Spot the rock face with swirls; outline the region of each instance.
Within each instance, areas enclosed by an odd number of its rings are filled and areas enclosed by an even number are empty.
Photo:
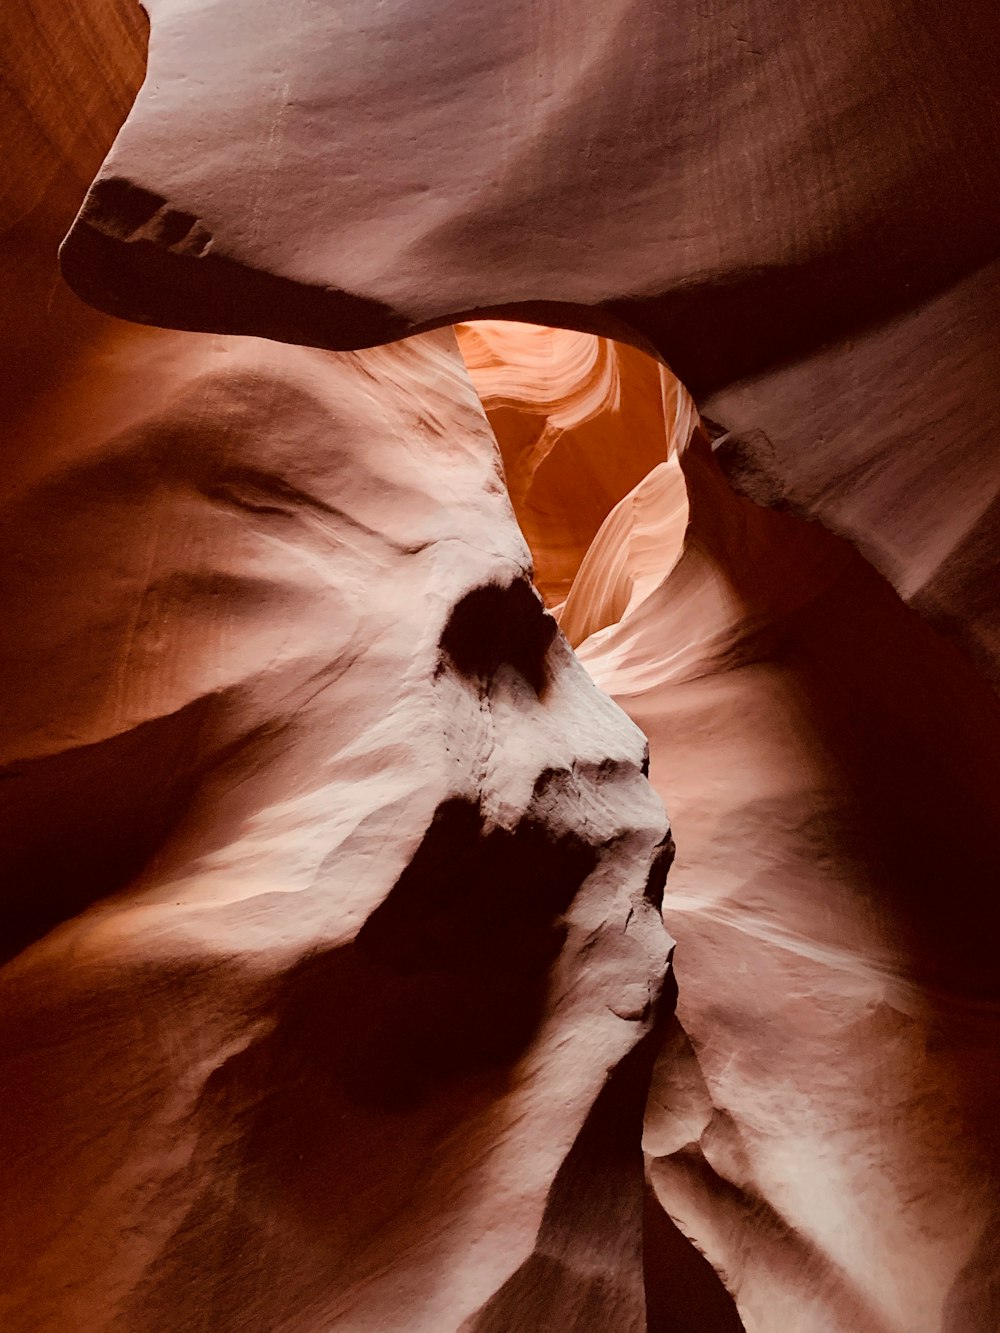
[[[564,1163],[584,1198],[592,1162],[569,1165],[578,1134],[601,1134],[601,1116],[639,1116],[647,1074],[622,1063],[654,1016],[669,946],[656,909],[669,848],[661,808],[641,775],[644,740],[586,678],[533,592],[483,420],[447,333],[342,360],[259,344],[201,349],[204,361],[162,412],[50,469],[5,508],[6,555],[21,564],[23,600],[4,610],[20,631],[7,656],[15,703],[7,719],[3,816],[21,950],[0,972],[4,1019],[0,1058],[7,1087],[4,1176],[5,1278],[7,1328],[179,1328],[197,1325],[398,1330],[456,1328],[482,1307],[525,1310],[558,1285],[562,1254],[531,1260],[551,1185]],[[641,1168],[636,1135],[605,1183],[622,1199],[600,1263],[604,1293],[641,1329]]]
[[[689,433],[694,410],[690,397],[668,369],[628,346],[568,330],[503,321],[478,321],[458,326],[459,346],[500,445],[508,491],[533,556],[536,585],[550,606],[562,603],[600,526],[611,509],[655,466],[664,460],[675,436]]]
[[[640,1125],[670,944],[657,911],[671,846],[662,807],[643,776],[645,740],[581,669],[531,586],[529,558],[507,500],[494,440],[449,331],[346,357],[245,338],[140,330],[85,310],[58,287],[47,317],[60,209],[88,170],[89,127],[73,111],[73,80],[97,97],[103,57],[84,26],[62,29],[67,101],[31,102],[43,49],[22,42],[13,103],[50,127],[6,203],[25,223],[19,279],[33,315],[14,347],[21,391],[5,434],[2,785],[5,957],[0,973],[2,1103],[0,1321],[11,1332],[214,1329],[391,1330],[589,1328],[594,1318],[644,1328]],[[95,8],[95,29],[114,44],[113,11]],[[595,1190],[607,1207],[586,1217]]]
[[[996,61],[1000,11],[993,0],[872,0],[805,10],[796,0],[755,0],[694,10],[673,0],[616,0],[568,21],[554,0],[517,0],[497,12],[475,0],[442,0],[431,15],[414,0],[374,8],[364,0],[305,7],[292,23],[279,0],[151,0],[150,73],[63,249],[64,272],[79,292],[104,310],[157,324],[251,334],[339,348],[364,346],[470,316],[497,314],[590,330],[656,349],[730,438],[727,467],[852,541],[904,596],[997,679],[1000,652],[995,568],[1000,461],[988,442],[1000,411],[994,315],[1000,278],[1000,126]]]
[[[643,1133],[649,1181],[656,1203],[718,1270],[749,1333],[816,1333],[861,1328],[887,1333],[971,1333],[993,1325],[997,1308],[996,1186],[999,1176],[996,961],[1000,935],[994,888],[1000,878],[1000,701],[965,657],[924,622],[850,546],[817,526],[734,495],[702,430],[691,421],[670,452],[606,517],[559,612],[562,627],[591,674],[641,725],[651,741],[651,775],[679,830],[679,852],[665,900],[666,919],[678,941],[678,1021],[661,1046]],[[739,1325],[703,1282],[690,1288],[687,1323],[679,1320],[669,1277],[679,1269],[676,1237],[647,1219],[650,1328],[729,1329]],[[618,474],[613,413],[604,423],[610,479]],[[578,357],[579,383],[566,376],[565,394],[586,392],[585,358]]]
[[[16,0],[4,7],[3,358],[3,874],[0,1322],[15,1333],[279,1329],[292,1333],[731,1333],[979,1333],[997,1324],[996,830],[1000,821],[996,587],[995,306],[1000,208],[995,3],[880,0],[808,9],[785,0],[692,8],[627,0],[571,15],[548,1],[281,5],[274,0],[153,0],[146,83],[139,9],[128,0],[61,7]],[[681,946],[678,1015],[658,908],[671,843],[642,769],[644,740],[589,681],[537,596],[501,479],[499,456],[545,599],[591,675],[649,734],[653,781],[676,815],[682,845],[666,905]],[[491,314],[565,324],[571,331],[466,322],[459,337],[500,445],[500,456],[445,323]],[[63,274],[94,307],[159,327],[139,329],[84,309],[57,280],[53,253],[65,230]],[[705,431],[677,380],[636,350],[655,348],[697,395]]]

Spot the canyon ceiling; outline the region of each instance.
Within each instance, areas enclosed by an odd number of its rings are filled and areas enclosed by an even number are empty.
[[[1000,1328],[1000,526],[1000,138],[999,11],[992,0],[840,0],[819,8],[780,0],[614,0],[609,4],[294,0],[7,0],[0,15],[3,435],[0,825],[5,922],[0,970],[0,1327],[19,1333],[983,1333]]]

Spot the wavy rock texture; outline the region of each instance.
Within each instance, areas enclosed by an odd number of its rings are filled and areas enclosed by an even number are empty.
[[[5,7],[4,361],[6,696],[1,794],[8,957],[2,968],[3,1326],[21,1330],[330,1329],[441,1333],[752,1332],[980,1333],[997,1325],[997,762],[996,451],[995,295],[1000,209],[995,4],[865,0],[853,5],[617,3],[570,15],[553,3],[280,5],[274,0],[153,0],[149,74],[104,168],[99,162],[142,77],[140,14],[127,0],[92,0],[71,10],[19,0]],[[650,734],[654,781],[675,812],[683,844],[669,906],[682,951],[678,1023],[655,1025],[668,948],[656,910],[669,850],[662,813],[640,776],[643,740],[586,681],[533,593],[487,425],[448,333],[336,360],[315,347],[355,348],[500,311],[603,336],[466,327],[462,343],[483,389],[542,588],[591,673]],[[99,174],[63,249],[64,274],[98,308],[189,333],[130,328],[80,307],[59,284],[51,257],[95,171]],[[714,454],[673,380],[606,338],[658,349],[699,398]],[[645,1127],[644,1187],[638,1123],[658,1050]]]
[[[659,586],[614,624],[577,646],[584,664],[649,734],[654,782],[669,804],[682,848],[665,911],[679,940],[680,1027],[661,1055],[647,1113],[645,1145],[653,1189],[670,1214],[717,1266],[751,1333],[790,1327],[808,1333],[861,1327],[895,1333],[972,1333],[995,1320],[998,1293],[996,1189],[1000,1178],[999,1085],[991,1053],[1000,1035],[996,962],[1000,933],[994,890],[1000,869],[995,836],[1000,818],[1000,708],[986,684],[851,551],[812,526],[762,512],[730,496],[703,444],[684,457],[693,514],[684,553]]]
[[[1000,39],[1000,10],[992,0],[872,0],[805,8],[795,0],[748,0],[692,6],[672,0],[617,0],[568,19],[557,0],[514,0],[499,11],[471,0],[372,6],[364,0],[300,6],[293,22],[279,0],[149,0],[152,29],[148,78],[63,250],[64,273],[89,302],[145,322],[342,347],[366,346],[478,313],[564,324],[656,348],[730,438],[735,473],[850,539],[901,593],[1000,681],[1000,624],[996,572],[1000,455],[988,446],[1000,408],[995,317],[1000,251],[1000,83],[993,54]]]
[[[744,1327],[754,1333],[871,1329],[884,1333],[974,1333],[995,1324],[1000,1290],[997,1257],[1000,1081],[992,1055],[1000,1033],[996,960],[1000,935],[994,889],[1000,875],[1000,706],[985,681],[846,544],[818,527],[733,495],[700,428],[611,511],[586,555],[559,618],[594,679],[620,702],[651,739],[651,778],[670,808],[680,847],[663,908],[678,946],[678,1022],[661,1049],[648,1106],[644,1139],[649,1181],[658,1204],[709,1259],[734,1295]],[[651,1328],[733,1328],[731,1312],[705,1304],[705,1287],[692,1290],[686,1318],[674,1308],[658,1324],[656,1284],[671,1271],[676,1240],[646,1219]]]
[[[675,0],[617,0],[569,21],[556,0],[515,0],[498,11],[469,0],[445,0],[430,13],[414,0],[374,8],[362,0],[299,7],[292,22],[278,0],[151,0],[150,74],[66,248],[66,273],[94,299],[148,319],[345,346],[399,336],[416,325],[517,304],[536,321],[546,304],[607,310],[653,341],[692,389],[725,384],[843,326],[874,318],[941,286],[998,255],[1000,180],[992,50],[1000,24],[992,0],[966,0],[945,12],[927,0],[871,0],[807,12],[790,0],[708,4],[695,13]]]
[[[18,36],[3,123],[15,129],[4,201],[24,322],[4,351],[18,384],[4,428],[2,515],[5,712],[0,736],[5,960],[0,970],[0,1194],[0,1324],[14,1333],[171,1333],[201,1329],[374,1330],[645,1328],[640,1121],[653,1051],[649,1041],[671,948],[657,909],[671,848],[662,808],[642,774],[645,740],[579,667],[529,583],[530,565],[504,490],[494,440],[449,331],[344,358],[258,340],[141,330],[83,309],[57,284],[54,249],[138,70],[137,36],[100,4],[79,20],[25,3],[4,12]]]
[[[626,345],[568,330],[500,321],[478,321],[458,326],[459,347],[500,444],[508,490],[533,557],[536,584],[550,606],[562,603],[600,526],[611,509],[674,448],[677,437],[686,440],[694,421],[694,408],[688,393],[665,367]]]
[[[703,403],[705,413],[730,430],[717,455],[731,482],[754,498],[821,522],[851,541],[910,604],[960,647],[998,689],[1000,681],[1000,455],[993,442],[1000,413],[1000,355],[994,315],[1000,296],[1000,265],[992,264],[970,275],[946,291],[858,337],[837,341],[794,362],[716,393]]]

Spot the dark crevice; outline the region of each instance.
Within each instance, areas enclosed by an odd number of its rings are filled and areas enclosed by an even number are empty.
[[[656,850],[645,888],[644,897],[657,911],[661,911],[666,887],[667,876],[675,857],[676,849],[672,836],[668,833]]]
[[[441,647],[461,674],[469,678],[491,679],[503,664],[508,664],[520,673],[537,694],[542,694],[547,679],[546,656],[556,634],[556,622],[546,611],[536,591],[526,579],[517,579],[508,585],[489,584],[475,588],[461,599],[453,609],[441,638]]]
[[[167,210],[154,224],[148,221],[164,203],[148,192],[116,178],[96,182],[59,253],[63,278],[83,301],[120,318],[176,329],[224,334],[245,334],[248,308],[258,310],[272,340],[305,346],[317,345],[317,328],[340,334],[329,340],[335,351],[367,347],[402,338],[417,331],[409,321],[378,300],[295,281],[243,266],[211,247],[211,236],[193,218]],[[135,239],[119,234],[122,206],[127,227],[141,218]],[[178,239],[182,248],[166,248],[172,238]]]
[[[654,1028],[611,1073],[553,1182],[534,1250],[480,1312],[464,1325],[461,1333],[590,1333],[601,1328],[620,1333],[645,1333],[647,1323],[643,1282],[644,1177],[641,1144],[643,1112],[658,1036]],[[671,1011],[676,993],[668,985],[663,1002],[665,1012]]]
[[[185,812],[207,766],[199,736],[215,700],[204,698],[171,715],[144,724],[97,743],[14,764],[0,771],[0,835],[3,844],[0,892],[5,906],[0,957],[4,962],[62,922],[123,888],[142,870]]]
[[[709,1262],[678,1228],[655,1195],[651,1187],[646,1186],[644,1211],[645,1287],[647,1310],[647,1333],[744,1333],[744,1327],[732,1297]]]
[[[205,1333],[232,1319],[231,1272],[249,1272],[256,1328],[276,1328],[287,1320],[287,1290],[292,1272],[304,1311],[316,1299],[316,1327],[326,1326],[331,1267],[359,1276],[413,1242],[414,1230],[439,1228],[455,1206],[454,1191],[477,1176],[485,1127],[491,1136],[509,1093],[513,1067],[536,1039],[550,1006],[550,970],[565,937],[564,913],[598,860],[599,850],[572,836],[556,837],[529,817],[511,830],[487,829],[477,804],[456,798],[443,803],[389,895],[350,943],[318,951],[281,976],[253,1014],[264,1034],[209,1076],[195,1119],[201,1136],[189,1168],[191,1204],[134,1301],[135,1326],[157,1333],[177,1329],[179,1292],[187,1290],[192,1266],[215,1277],[186,1327]],[[337,853],[318,872],[314,888],[336,893]],[[636,1151],[646,1073],[635,1089],[630,1154]],[[275,1238],[288,1215],[297,1219],[288,1234],[300,1238],[305,1224],[311,1244]],[[238,1300],[248,1300],[245,1276]]]

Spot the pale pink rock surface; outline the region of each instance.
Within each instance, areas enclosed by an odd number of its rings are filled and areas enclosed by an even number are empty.
[[[751,1332],[977,1333],[996,1324],[997,714],[983,681],[846,546],[789,514],[756,509],[725,486],[839,532],[986,673],[996,670],[995,266],[997,227],[996,8],[867,1],[853,10],[755,3],[698,17],[627,3],[567,21],[553,10],[324,6],[156,0],[150,77],[65,252],[66,273],[90,299],[121,314],[228,336],[141,331],[86,311],[57,282],[51,257],[140,80],[143,43],[137,7],[97,0],[70,11],[20,0],[5,9],[4,273],[6,664],[3,807],[10,959],[0,971],[4,1030],[4,1324],[19,1331],[269,1328],[492,1333],[716,1333],[734,1318],[666,1222],[668,1213],[717,1266]],[[533,598],[483,417],[447,334],[343,360],[229,333],[349,347],[391,339],[486,307],[655,344],[698,394],[718,450],[609,430],[557,363],[523,381],[492,357],[504,411],[565,446],[586,425],[589,485],[552,471],[515,495],[544,586],[566,629],[592,673],[650,734],[654,781],[676,814],[682,847],[668,908],[680,945],[680,1027],[644,1043],[668,949],[655,909],[666,825],[638,774],[642,740],[589,688]],[[662,1041],[644,1136],[651,1203],[642,1228],[638,1119],[654,1040]],[[544,331],[588,371],[636,357]],[[576,512],[546,532],[562,488]]]
[[[5,530],[27,597],[4,612],[20,631],[8,648],[6,817],[21,843],[12,906],[30,928],[101,899],[21,951],[0,972],[5,1022],[0,1058],[8,1087],[4,1152],[6,1325],[14,1329],[232,1327],[435,1330],[471,1319],[531,1256],[551,1185],[607,1080],[652,1021],[670,944],[646,888],[666,832],[661,808],[640,775],[644,740],[588,680],[534,596],[485,423],[448,333],[341,360],[260,343],[201,348],[199,371],[162,413],[37,478],[6,510]],[[605,1284],[633,1327],[643,1327],[638,1137],[633,1138],[632,1232],[615,1223]],[[625,1091],[638,1114],[644,1079]],[[554,1282],[545,1270],[523,1300]]]
[[[585,666],[645,730],[651,744],[651,777],[670,809],[680,847],[663,906],[677,940],[678,1024],[663,1045],[651,1088],[644,1139],[649,1181],[659,1204],[720,1272],[750,1333],[868,1329],[886,1333],[974,1333],[995,1323],[998,1287],[995,1198],[1000,1169],[997,976],[1000,797],[1000,707],[985,681],[848,546],[817,526],[733,495],[700,428],[612,509],[590,547],[558,617]],[[674,1240],[646,1220],[650,1279],[670,1270]],[[688,1328],[715,1328],[708,1313],[695,1307]]]
[[[576,649],[596,680],[624,706],[651,738],[651,777],[670,807],[680,849],[664,910],[678,940],[679,1028],[660,1056],[647,1111],[645,1146],[651,1183],[664,1207],[718,1268],[750,1333],[862,1328],[898,1333],[968,1333],[989,1325],[997,1307],[996,1190],[999,1163],[996,977],[1000,727],[995,695],[853,552],[812,526],[758,510],[729,495],[706,449],[696,441],[684,459],[693,519],[685,551],[659,588]]]
[[[4,852],[5,958],[0,970],[0,1195],[0,1323],[12,1333],[186,1333],[197,1328],[411,1333],[518,1326],[644,1328],[640,1120],[653,1050],[648,1042],[671,949],[656,906],[671,849],[662,807],[643,776],[645,739],[585,675],[531,587],[529,557],[508,503],[494,439],[449,331],[346,357],[252,339],[128,327],[81,307],[57,282],[54,242],[95,163],[81,89],[104,108],[104,79],[124,110],[137,48],[121,46],[115,11],[97,5],[86,21],[21,4],[9,120],[30,150],[4,196],[20,261],[11,268],[27,315],[7,353],[19,388],[4,426],[0,540],[4,555],[0,823]],[[32,31],[57,44],[67,83],[35,99],[48,48]]]

